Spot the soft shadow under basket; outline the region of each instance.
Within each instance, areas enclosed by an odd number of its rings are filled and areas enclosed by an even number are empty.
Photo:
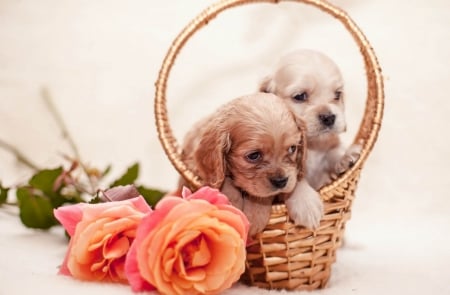
[[[295,226],[290,222],[284,205],[273,205],[269,223],[263,232],[259,234],[247,249],[246,270],[243,279],[248,284],[270,289],[309,290],[325,287],[329,279],[332,264],[335,260],[337,248],[341,245],[346,222],[350,217],[354,194],[362,167],[372,149],[378,134],[382,118],[384,98],[381,70],[374,52],[365,36],[345,11],[325,1],[319,0],[293,0],[289,1],[311,5],[329,14],[341,22],[352,36],[359,48],[365,64],[368,90],[364,115],[354,142],[364,141],[361,157],[350,170],[333,182],[319,190],[325,206],[325,214],[318,229],[314,231]],[[156,123],[160,140],[168,157],[179,173],[196,189],[202,185],[201,180],[189,170],[180,158],[179,147],[170,127],[167,115],[166,100],[167,81],[172,67],[179,52],[192,35],[207,24],[220,13],[228,9],[246,4],[265,2],[274,3],[283,2],[283,0],[224,0],[212,5],[203,11],[187,25],[173,42],[163,62],[156,85],[155,109]]]

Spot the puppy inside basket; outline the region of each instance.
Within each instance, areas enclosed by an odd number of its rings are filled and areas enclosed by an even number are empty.
[[[344,108],[344,83],[339,67],[328,57],[319,51],[300,49],[291,52],[281,57],[271,74],[267,75],[260,84],[259,90],[263,92],[274,93],[285,101],[293,110],[296,116],[305,122],[307,131],[307,149],[306,178],[309,184],[316,190],[331,182],[333,178],[343,173],[351,167],[361,155],[362,143],[354,144],[347,148],[341,142],[339,134],[346,130],[346,124]]]
[[[276,197],[281,197],[286,200],[287,209],[291,217],[298,225],[309,226],[315,225],[309,220],[319,220],[322,215],[322,205],[317,193],[308,186],[304,180],[298,181],[303,168],[302,153],[299,149],[305,131],[303,122],[297,118],[285,102],[273,94],[261,93],[256,93],[232,100],[219,108],[213,113],[195,124],[185,137],[182,149],[181,158],[192,171],[201,178],[206,185],[220,189],[230,200],[233,205],[243,211],[250,221],[250,236],[262,231],[267,224],[270,217],[272,203]],[[295,201],[291,202],[293,190],[296,194]],[[180,179],[180,187],[184,184],[184,180]]]

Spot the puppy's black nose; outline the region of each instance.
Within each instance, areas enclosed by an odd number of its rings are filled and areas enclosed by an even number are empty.
[[[285,187],[288,181],[288,177],[277,177],[273,178],[270,178],[270,181],[274,187],[280,189]]]
[[[330,113],[326,113],[328,114],[319,114],[318,117],[321,123],[326,126],[329,127],[333,126],[335,122],[336,116],[337,115]]]

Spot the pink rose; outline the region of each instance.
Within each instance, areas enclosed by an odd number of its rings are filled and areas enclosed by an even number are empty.
[[[244,214],[230,204],[226,196],[216,190],[208,187],[204,187],[192,194],[186,188],[183,192],[183,198],[168,196],[163,198],[157,205],[155,209],[142,220],[126,260],[125,271],[133,291],[157,290],[163,294],[217,294],[228,288],[238,279],[245,269],[246,241],[249,225],[248,221]]]
[[[64,206],[54,210],[54,215],[61,223],[71,237],[67,253],[59,273],[65,275],[69,275],[81,280],[96,281],[109,281],[126,283],[127,279],[124,272],[124,267],[126,255],[136,235],[137,227],[147,212],[152,211],[142,196],[122,201],[94,204],[81,203],[76,205]]]

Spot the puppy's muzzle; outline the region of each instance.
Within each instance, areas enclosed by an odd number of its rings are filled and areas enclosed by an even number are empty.
[[[324,114],[320,114],[319,113],[318,118],[322,125],[326,126],[327,127],[332,127],[334,124],[336,119],[336,115],[332,113],[328,113]]]
[[[285,187],[288,181],[288,177],[274,177],[269,179],[271,183],[275,188],[280,189]]]

